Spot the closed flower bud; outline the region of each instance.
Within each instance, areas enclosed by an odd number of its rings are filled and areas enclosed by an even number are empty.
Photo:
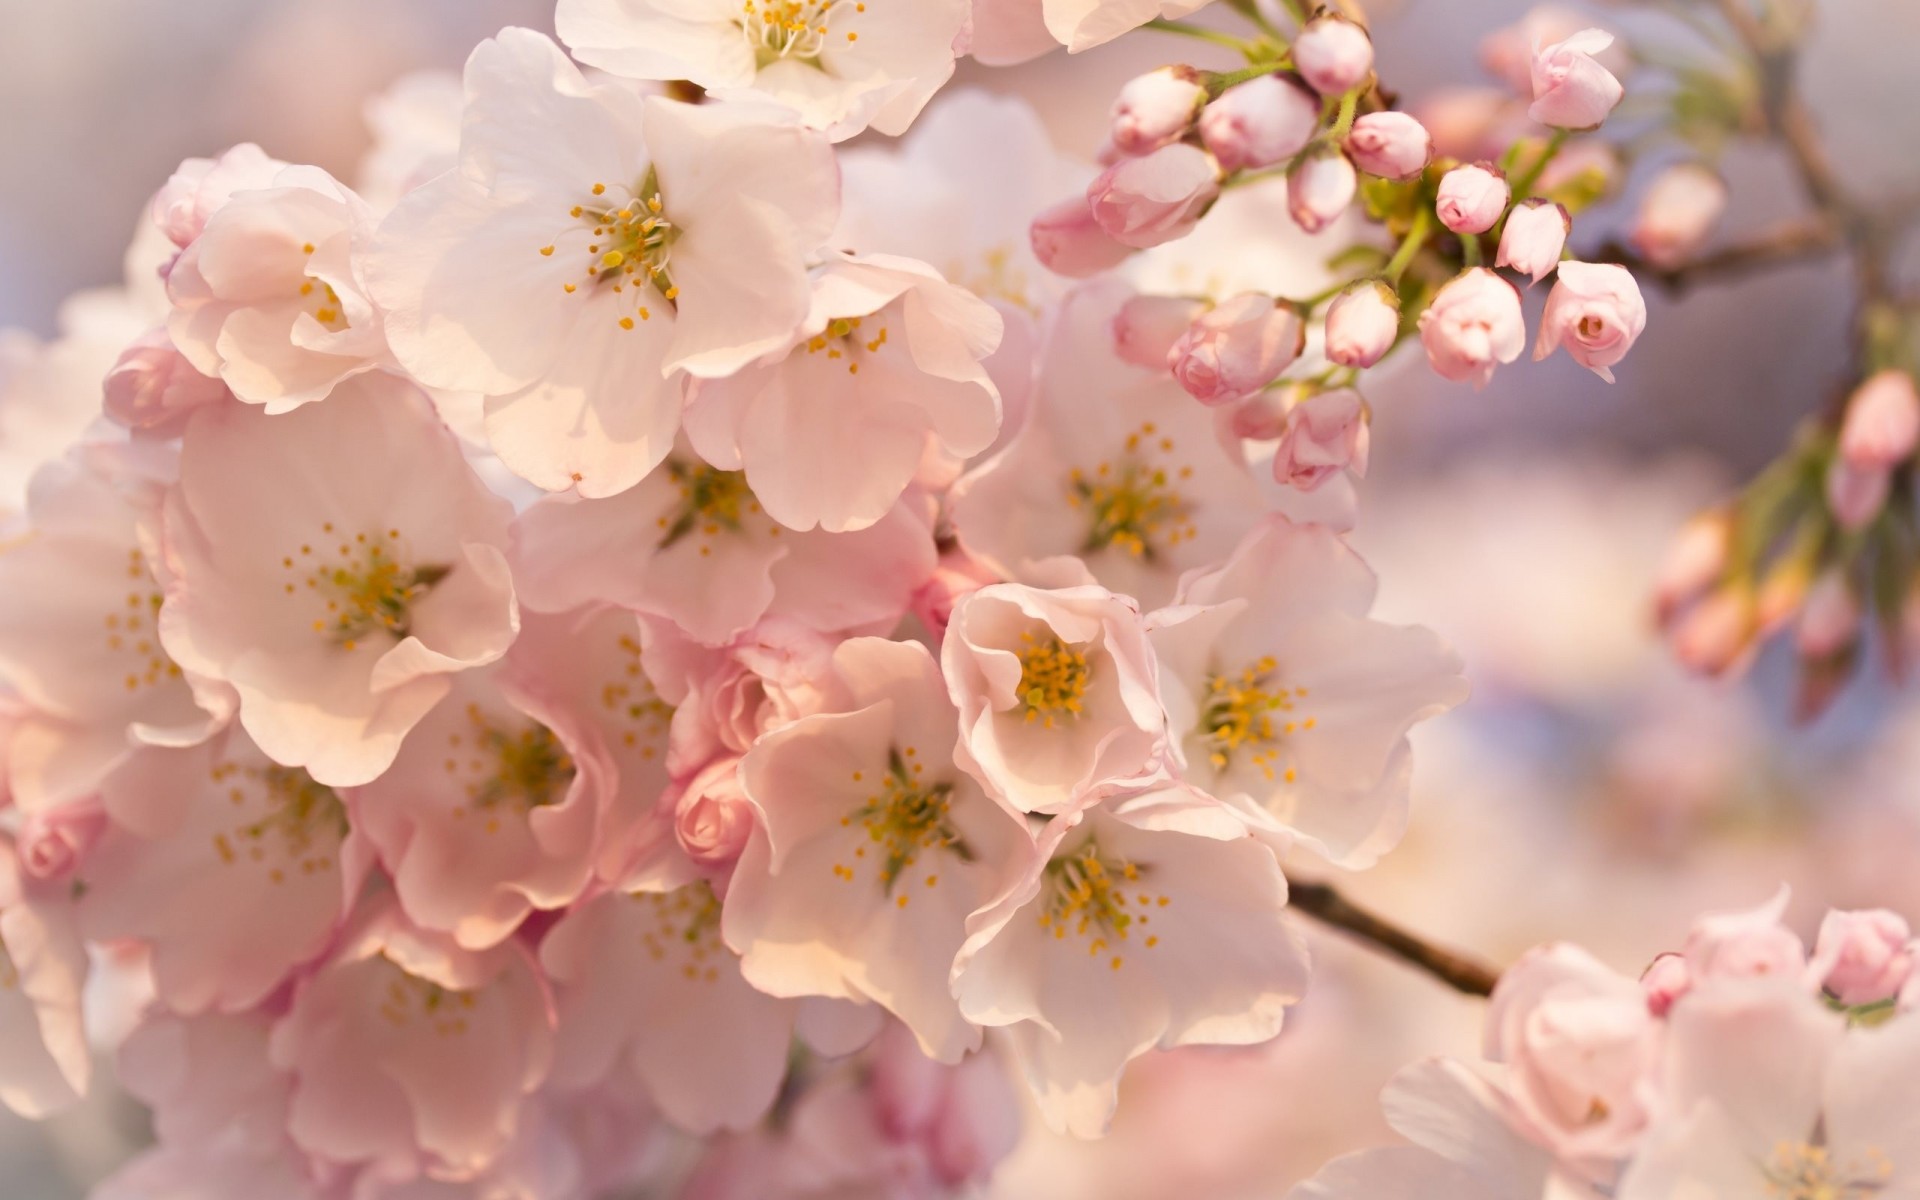
[[[1920,441],[1920,398],[1913,377],[1903,370],[1885,369],[1867,378],[1854,392],[1848,402],[1838,442],[1839,455],[1858,468],[1894,467],[1911,457]]]
[[[1843,531],[1852,532],[1865,528],[1881,513],[1888,497],[1891,483],[1891,469],[1883,466],[1857,466],[1843,457],[1836,457],[1829,466],[1825,482],[1825,489],[1829,511]]]
[[[1310,234],[1319,233],[1346,211],[1357,191],[1358,179],[1352,164],[1336,149],[1300,157],[1288,175],[1288,200],[1289,214],[1300,228]]]
[[[1121,359],[1133,365],[1156,371],[1167,370],[1171,350],[1206,307],[1204,302],[1181,297],[1136,295],[1121,306],[1112,323],[1115,351]]]
[[[1170,350],[1167,361],[1176,379],[1188,393],[1207,405],[1224,404],[1252,394],[1274,380],[1297,359],[1304,345],[1304,323],[1297,308],[1264,295],[1250,293],[1239,295],[1200,315]]]
[[[1829,570],[1820,577],[1808,592],[1796,631],[1796,648],[1802,657],[1809,659],[1824,659],[1839,653],[1849,647],[1857,638],[1862,613],[1860,603],[1843,574],[1837,570]]]
[[[1348,388],[1313,395],[1291,410],[1274,461],[1275,481],[1302,491],[1313,491],[1344,470],[1365,477],[1370,443],[1369,425],[1364,403],[1358,393]]]
[[[1379,280],[1369,280],[1352,285],[1332,301],[1326,316],[1325,352],[1328,359],[1338,365],[1356,368],[1372,367],[1391,349],[1397,338],[1400,325],[1400,311],[1397,294]]]
[[[1618,265],[1568,262],[1560,264],[1557,279],[1547,302],[1534,355],[1536,360],[1543,359],[1564,343],[1572,359],[1612,383],[1611,367],[1623,359],[1645,328],[1647,314],[1644,300],[1630,271]]]
[[[1394,180],[1409,179],[1424,170],[1433,155],[1433,139],[1423,124],[1408,113],[1382,111],[1361,116],[1355,120],[1346,143],[1347,153],[1357,168],[1366,173]]]
[[[1665,953],[1656,958],[1643,975],[1640,982],[1650,1011],[1655,1017],[1665,1018],[1673,1007],[1692,987],[1691,972],[1684,957],[1676,953]]]
[[[1470,268],[1443,286],[1420,317],[1419,330],[1432,367],[1444,378],[1457,382],[1469,381],[1482,388],[1498,365],[1514,361],[1525,346],[1526,332],[1518,289],[1487,268]]]
[[[1527,113],[1532,120],[1553,127],[1572,130],[1591,129],[1601,125],[1625,93],[1620,81],[1594,58],[1614,43],[1612,35],[1597,29],[1589,29],[1536,51],[1532,63],[1533,102]]]
[[[1728,188],[1717,173],[1697,163],[1683,163],[1667,167],[1656,176],[1643,196],[1627,239],[1645,260],[1663,270],[1675,269],[1691,260],[1710,236],[1728,206]]]
[[[1655,582],[1656,619],[1663,625],[1668,624],[1676,613],[1718,581],[1724,573],[1730,557],[1733,531],[1732,521],[1725,512],[1714,510],[1696,515],[1685,524],[1670,546]]]
[[[1535,283],[1554,270],[1559,264],[1571,223],[1569,215],[1561,205],[1534,199],[1517,206],[1509,215],[1498,247],[1496,266],[1507,267],[1526,275]]]
[[[1495,170],[1477,164],[1457,167],[1447,172],[1440,181],[1435,202],[1436,213],[1442,224],[1455,233],[1472,235],[1488,231],[1498,222],[1509,200],[1510,190],[1505,178]]]
[[[1113,239],[1096,222],[1086,198],[1076,196],[1042,212],[1033,222],[1030,229],[1030,242],[1036,258],[1052,272],[1073,278],[1083,278],[1117,266],[1131,255],[1131,248]]]
[[[1224,172],[1272,167],[1297,155],[1317,133],[1321,118],[1320,101],[1290,79],[1267,74],[1234,86],[1204,108],[1199,119],[1201,138]]]
[[[1744,589],[1725,587],[1711,593],[1674,625],[1670,635],[1671,648],[1678,661],[1689,669],[1708,674],[1719,674],[1729,670],[1741,661],[1757,632],[1757,616],[1753,596]]]
[[[1827,991],[1847,1007],[1876,1004],[1897,997],[1915,973],[1915,948],[1911,930],[1904,918],[1887,910],[1831,911],[1821,924],[1813,961]]]
[[[1323,96],[1341,95],[1361,85],[1372,72],[1374,60],[1373,47],[1368,33],[1356,23],[1338,14],[1324,13],[1307,23],[1295,39],[1292,48],[1294,66],[1307,83]]]
[[[1214,161],[1202,150],[1182,143],[1163,147],[1143,157],[1128,159],[1104,170],[1089,187],[1087,197],[1095,222],[1114,240],[1137,249],[1148,248],[1186,235],[1219,194],[1219,177]]]
[[[1185,135],[1207,97],[1206,89],[1198,82],[1198,75],[1191,67],[1175,66],[1160,69],[1137,77],[1127,83],[1118,94],[1111,113],[1111,137],[1113,145],[1121,154],[1133,156],[1144,155]]]
[[[681,849],[695,863],[706,869],[725,868],[739,858],[754,827],[753,807],[740,783],[738,758],[726,758],[709,765],[689,780],[673,803],[675,835]]]

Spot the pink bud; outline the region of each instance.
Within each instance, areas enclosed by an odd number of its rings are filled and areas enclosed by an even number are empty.
[[[1310,234],[1319,233],[1342,214],[1352,202],[1358,186],[1357,174],[1349,160],[1339,151],[1330,149],[1301,156],[1288,173],[1288,200],[1289,214],[1300,228]]]
[[[1288,414],[1292,406],[1289,394],[1297,389],[1290,385],[1281,387],[1264,389],[1245,398],[1233,406],[1228,415],[1227,428],[1234,437],[1257,441],[1271,441],[1279,439],[1285,431]]]
[[[106,831],[108,822],[104,809],[97,800],[83,800],[27,815],[21,825],[17,845],[20,866],[28,875],[41,880],[59,879],[71,874]]]
[[[1805,976],[1809,964],[1802,941],[1781,923],[1789,900],[1789,891],[1783,886],[1773,899],[1753,910],[1704,916],[1696,922],[1682,950],[1695,980],[1768,978],[1795,981]]]
[[[1560,264],[1557,279],[1547,301],[1534,354],[1535,361],[1543,359],[1564,343],[1572,359],[1611,383],[1614,378],[1610,368],[1624,358],[1645,328],[1647,314],[1643,297],[1630,271],[1616,264],[1597,264],[1570,261]]]
[[[1117,266],[1131,255],[1132,249],[1109,236],[1096,222],[1086,198],[1077,196],[1043,211],[1034,221],[1030,229],[1030,243],[1037,259],[1052,272],[1073,278],[1084,278]]]
[[[1445,379],[1471,382],[1483,388],[1498,365],[1515,361],[1526,343],[1526,333],[1518,289],[1487,268],[1470,268],[1442,286],[1418,321],[1420,333],[1432,367]]]
[[[1537,282],[1558,266],[1571,225],[1571,218],[1564,207],[1541,200],[1532,200],[1516,206],[1508,216],[1497,251],[1496,266],[1509,267]]]
[[[1275,480],[1300,491],[1313,491],[1343,470],[1350,470],[1357,476],[1365,477],[1370,439],[1366,408],[1359,394],[1349,388],[1316,394],[1295,407],[1290,413],[1274,462]]]
[[[1854,392],[1848,402],[1838,441],[1838,453],[1857,468],[1894,467],[1911,457],[1920,441],[1920,396],[1912,376],[1903,370],[1888,368],[1869,376]]]
[[[195,408],[225,400],[230,393],[222,380],[203,375],[177,351],[164,325],[143,335],[124,350],[104,381],[104,411],[110,419],[128,428],[162,438],[177,437],[184,429],[185,420]]]
[[[744,849],[754,826],[754,811],[739,780],[739,758],[725,758],[708,765],[687,782],[677,798],[673,799],[674,831],[681,848],[693,862],[707,869],[723,868],[732,864]]]
[[[1279,164],[1301,152],[1319,129],[1322,108],[1317,98],[1287,78],[1267,74],[1232,87],[1205,107],[1199,119],[1200,134],[1208,150],[1213,153],[1224,171],[1259,169]]]
[[[1361,85],[1373,71],[1374,53],[1369,35],[1360,25],[1336,13],[1323,13],[1307,23],[1294,40],[1292,50],[1295,68],[1311,87],[1324,96],[1341,95]]]
[[[1116,353],[1123,360],[1133,365],[1156,371],[1167,370],[1171,350],[1206,307],[1205,302],[1179,297],[1136,295],[1125,302],[1113,319],[1112,328]]]
[[[1729,560],[1733,530],[1732,522],[1724,512],[1712,511],[1694,516],[1683,527],[1669,548],[1655,583],[1656,618],[1664,627],[1680,609],[1720,579]]]
[[[1433,153],[1433,140],[1426,127],[1410,114],[1390,111],[1365,114],[1355,120],[1346,143],[1347,153],[1358,169],[1369,174],[1397,180],[1408,179],[1420,173],[1430,161]]]
[[[1219,195],[1219,173],[1212,159],[1204,151],[1184,143],[1165,146],[1146,156],[1126,160],[1104,170],[1089,187],[1087,197],[1095,222],[1115,241],[1142,250],[1184,236]]]
[[[1207,405],[1223,404],[1245,397],[1269,384],[1297,359],[1304,345],[1304,323],[1297,308],[1264,295],[1249,293],[1234,297],[1200,315],[1170,350],[1167,362],[1176,379],[1188,393]]]
[[[1662,1018],[1668,1015],[1675,1003],[1692,988],[1692,977],[1685,958],[1677,953],[1667,953],[1657,957],[1642,976],[1641,983],[1647,999],[1649,1009],[1654,1016]]]
[[[151,214],[156,226],[177,246],[184,249],[199,236],[212,213],[225,204],[235,191],[270,188],[287,164],[266,155],[257,145],[245,143],[232,147],[216,159],[186,159],[151,200]]]
[[[1501,174],[1486,166],[1475,164],[1455,167],[1443,176],[1437,190],[1435,206],[1437,216],[1448,229],[1460,234],[1479,234],[1491,229],[1499,220],[1510,198],[1509,184]]]
[[[1163,68],[1132,79],[1119,92],[1111,112],[1111,136],[1113,145],[1121,154],[1135,156],[1147,154],[1184,136],[1207,97],[1206,89],[1197,82],[1197,74],[1191,67],[1175,66]]]
[[[1863,529],[1879,516],[1884,507],[1890,491],[1891,468],[1876,466],[1856,466],[1843,457],[1836,457],[1829,466],[1825,482],[1826,497],[1830,512],[1843,531],[1852,532]]]
[[[1644,194],[1627,238],[1646,261],[1661,269],[1674,269],[1691,260],[1710,236],[1728,206],[1728,189],[1717,173],[1697,163],[1683,163],[1667,167],[1656,176]]]
[[[1400,313],[1397,293],[1378,280],[1367,280],[1349,287],[1333,300],[1326,315],[1325,352],[1328,359],[1338,365],[1357,368],[1371,367],[1395,345],[1400,327]]]
[[[1597,29],[1588,29],[1535,52],[1532,63],[1533,102],[1527,111],[1530,118],[1542,124],[1562,129],[1585,130],[1599,126],[1622,98],[1624,91],[1620,81],[1594,58],[1614,43],[1612,35]]]
[[[1862,612],[1860,604],[1843,574],[1837,570],[1827,570],[1808,591],[1796,633],[1796,649],[1806,659],[1824,659],[1843,651],[1857,639]]]
[[[1595,138],[1581,138],[1571,142],[1547,165],[1532,190],[1536,194],[1551,194],[1564,187],[1577,185],[1598,195],[1610,192],[1622,169],[1622,161],[1617,151],[1605,141]]]
[[[1508,97],[1496,89],[1455,87],[1442,89],[1424,98],[1414,106],[1413,113],[1432,137],[1435,155],[1468,161],[1498,157],[1520,130],[1513,127],[1517,116]]]
[[[1915,972],[1915,948],[1907,921],[1887,910],[1833,911],[1826,916],[1819,932],[1813,961],[1828,991],[1847,1007],[1875,1004],[1897,997]]]
[[[1757,631],[1757,614],[1753,596],[1743,589],[1724,587],[1711,593],[1675,624],[1670,635],[1671,648],[1677,660],[1688,669],[1707,674],[1722,674],[1741,662]]]

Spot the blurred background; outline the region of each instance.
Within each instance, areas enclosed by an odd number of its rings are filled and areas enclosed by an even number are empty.
[[[1342,886],[1407,925],[1501,963],[1546,939],[1577,939],[1629,972],[1676,943],[1699,910],[1754,905],[1788,882],[1805,932],[1828,905],[1887,906],[1920,921],[1920,711],[1908,693],[1869,680],[1811,729],[1787,720],[1791,664],[1769,655],[1742,681],[1712,684],[1683,677],[1651,634],[1647,591],[1665,545],[1687,515],[1747,477],[1781,448],[1798,419],[1848,384],[1849,277],[1838,259],[1703,288],[1680,299],[1651,293],[1649,330],[1611,388],[1565,359],[1502,371],[1484,393],[1442,383],[1422,368],[1374,372],[1375,443],[1356,540],[1382,576],[1382,616],[1436,627],[1464,653],[1476,695],[1463,710],[1419,731],[1412,834],[1381,867]],[[370,144],[364,101],[410,71],[457,68],[474,42],[508,23],[547,27],[553,0],[0,0],[0,324],[50,338],[69,292],[119,281],[123,251],[148,196],[181,160],[243,140],[348,177]],[[1332,1155],[1386,1139],[1375,1098],[1396,1068],[1431,1054],[1475,1055],[1480,1007],[1329,937],[1316,935],[1317,985],[1279,1041],[1255,1050],[1178,1052],[1135,1065],[1110,1139],[1082,1146],[1035,1133],[1001,1174],[1002,1200],[1233,1200],[1275,1197]],[[1821,0],[1805,55],[1805,88],[1844,177],[1863,193],[1920,191],[1920,85],[1909,60],[1920,39],[1920,7],[1886,0]],[[1112,93],[1130,76],[1170,61],[1209,63],[1206,47],[1145,32],[1099,50],[998,72],[963,65],[961,81],[1033,99],[1064,152],[1089,157],[1101,140]],[[1369,0],[1382,76],[1412,105],[1448,86],[1489,84],[1477,63],[1479,39],[1527,11],[1526,0]],[[144,1136],[139,1112],[104,1089],[82,1110],[37,1127],[0,1112],[0,1192],[9,1200],[75,1200]],[[1762,146],[1733,146],[1720,165],[1734,190],[1726,238],[1791,213],[1799,200],[1790,172]],[[1644,170],[1581,227],[1601,234],[1629,213]],[[1632,34],[1620,9],[1596,5],[1595,22]]]

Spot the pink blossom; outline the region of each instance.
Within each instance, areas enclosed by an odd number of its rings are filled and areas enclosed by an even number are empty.
[[[1275,480],[1302,491],[1313,491],[1344,470],[1365,477],[1370,439],[1368,418],[1361,396],[1349,388],[1315,394],[1292,409],[1274,459]]]
[[[1734,524],[1725,512],[1716,510],[1697,515],[1684,525],[1671,544],[1656,579],[1655,590],[1656,617],[1664,626],[1685,605],[1703,593],[1722,577],[1729,559]]]
[[[1358,179],[1352,163],[1338,150],[1329,149],[1304,155],[1297,159],[1288,174],[1288,211],[1295,223],[1306,233],[1320,233],[1348,209],[1357,191]]]
[[[1030,232],[1031,247],[1036,258],[1052,272],[1073,278],[1083,278],[1117,266],[1133,253],[1132,247],[1110,236],[1095,218],[1092,208],[1084,197],[1076,196],[1044,211],[1034,218]]]
[[[82,1023],[82,990],[88,971],[88,955],[73,920],[69,882],[42,883],[24,872],[13,840],[0,837],[0,1093],[0,1104],[22,1116],[38,1120],[70,1107],[87,1092],[92,1064]]]
[[[1681,950],[1696,985],[1712,980],[1765,978],[1798,981],[1808,972],[1807,955],[1802,940],[1780,922],[1791,897],[1788,889],[1784,887],[1769,901],[1756,909],[1706,915],[1696,922]]]
[[[126,348],[105,379],[103,408],[107,416],[123,425],[157,437],[178,437],[184,428],[186,416],[195,408],[228,400],[232,395],[223,381],[202,374],[181,354],[164,328],[157,328]]]
[[[1355,120],[1345,146],[1348,156],[1360,171],[1394,180],[1410,179],[1425,169],[1433,154],[1433,139],[1423,124],[1410,114],[1392,111],[1364,114]]]
[[[1838,453],[1854,468],[1864,470],[1880,467],[1894,467],[1911,457],[1920,441],[1920,396],[1911,373],[1889,367],[1873,374],[1857,387],[1849,399],[1838,439]]]
[[[87,858],[108,828],[106,812],[97,799],[89,798],[27,813],[21,823],[16,849],[22,871],[36,880],[54,880],[70,877]]]
[[[1192,126],[1207,98],[1207,90],[1198,83],[1198,75],[1190,66],[1167,67],[1136,77],[1122,86],[1110,113],[1112,142],[1123,155],[1141,156],[1182,138]]]
[[[1236,85],[1205,106],[1198,121],[1203,141],[1224,171],[1256,170],[1280,164],[1302,151],[1320,127],[1321,102],[1305,89],[1282,75],[1263,75]]]
[[[1637,283],[1627,269],[1615,264],[1597,264],[1572,261],[1560,264],[1556,282],[1548,297],[1533,358],[1542,360],[1564,343],[1574,361],[1613,383],[1612,367],[1624,358],[1645,328],[1647,312]]]
[[[1598,127],[1621,99],[1624,91],[1620,81],[1594,58],[1613,44],[1613,36],[1599,29],[1588,29],[1534,51],[1531,70],[1533,99],[1527,116],[1542,124],[1564,129],[1583,130]]]
[[[1821,925],[1813,958],[1814,969],[1820,974],[1825,987],[1841,1003],[1851,1007],[1876,1004],[1897,997],[1915,971],[1916,951],[1911,930],[1904,918],[1887,910],[1847,911],[1830,911]]]
[[[1514,111],[1514,102],[1498,89],[1479,87],[1450,87],[1441,89],[1423,98],[1413,106],[1412,113],[1431,134],[1435,156],[1471,161],[1497,158],[1523,129],[1525,123],[1522,115]]]
[[[1187,144],[1171,144],[1138,158],[1126,159],[1106,169],[1088,188],[1087,200],[1096,223],[1113,239],[1135,249],[1155,246],[1187,235],[1219,194],[1219,168],[1206,152]]]
[[[1292,305],[1265,295],[1249,293],[1230,298],[1201,313],[1168,351],[1167,365],[1186,392],[1205,404],[1218,405],[1240,399],[1268,385],[1296,360],[1304,347],[1305,327],[1300,312]]]
[[[1858,466],[1837,455],[1829,465],[1825,480],[1825,491],[1828,507],[1835,520],[1843,530],[1852,531],[1863,529],[1879,516],[1884,508],[1891,489],[1891,468],[1883,466]]]
[[[1112,324],[1115,353],[1124,361],[1132,365],[1155,371],[1166,369],[1174,346],[1186,334],[1196,318],[1206,311],[1206,302],[1182,297],[1139,295],[1129,298],[1115,316]]]
[[[1827,658],[1844,651],[1858,639],[1862,614],[1862,604],[1842,571],[1830,569],[1819,577],[1808,591],[1796,630],[1795,645],[1801,656],[1808,659]]]
[[[1313,89],[1324,96],[1341,95],[1358,87],[1373,71],[1374,53],[1370,37],[1362,26],[1337,13],[1324,12],[1308,22],[1294,39],[1292,53],[1295,68]]]
[[[216,159],[186,159],[155,195],[150,205],[153,222],[174,246],[184,249],[199,237],[212,213],[224,205],[237,192],[269,188],[287,164],[265,154],[258,145],[243,143],[224,152]]]
[[[1630,243],[1651,265],[1667,271],[1678,267],[1692,259],[1710,236],[1726,208],[1729,199],[1727,186],[1715,170],[1692,162],[1668,166],[1656,176],[1644,194],[1628,235]]]
[[[1693,982],[1691,971],[1684,956],[1676,953],[1666,953],[1655,958],[1640,979],[1650,1012],[1657,1018],[1665,1018],[1678,1001],[1692,988]]]
[[[1326,315],[1325,351],[1329,360],[1339,365],[1358,368],[1371,367],[1387,354],[1398,339],[1401,320],[1398,295],[1381,281],[1369,280],[1352,285],[1333,300]]]
[[[1495,265],[1513,269],[1537,282],[1558,267],[1572,220],[1563,206],[1542,200],[1531,200],[1515,206],[1508,216],[1499,244]]]
[[[1431,364],[1443,378],[1484,386],[1498,365],[1515,361],[1525,346],[1526,334],[1518,290],[1487,268],[1470,268],[1442,286],[1418,321],[1419,331]]]
[[[1729,585],[1714,590],[1671,625],[1669,633],[1670,647],[1678,660],[1692,670],[1713,674],[1728,672],[1744,661],[1758,631],[1759,617],[1751,590]]]
[[[674,817],[674,833],[681,850],[694,865],[711,872],[729,869],[743,851],[756,824],[753,809],[739,778],[740,759],[720,758],[661,798],[664,805],[670,801]]]
[[[1487,166],[1472,164],[1453,168],[1442,177],[1437,190],[1435,205],[1438,218],[1448,229],[1460,234],[1480,234],[1492,229],[1505,211],[1510,195],[1510,189],[1503,175]]]
[[[1551,3],[1529,9],[1519,21],[1491,32],[1481,39],[1478,53],[1482,66],[1519,95],[1530,95],[1532,87],[1532,63],[1535,51],[1541,46],[1560,42],[1588,28],[1589,17],[1574,9]],[[1617,42],[1595,57],[1612,71],[1623,71],[1631,65],[1632,59],[1623,43]]]

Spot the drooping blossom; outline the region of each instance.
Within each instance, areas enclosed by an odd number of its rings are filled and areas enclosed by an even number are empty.
[[[1182,137],[1192,126],[1207,98],[1207,90],[1199,82],[1197,73],[1191,67],[1167,67],[1136,77],[1121,87],[1111,111],[1111,137],[1114,145],[1121,153],[1135,156],[1149,153]]]
[[[1184,143],[1173,143],[1138,158],[1125,158],[1109,167],[1088,186],[1087,201],[1095,221],[1107,235],[1126,246],[1143,249],[1177,239],[1192,230],[1219,194],[1219,167],[1205,151]]]
[[[1263,75],[1233,86],[1205,106],[1198,121],[1203,142],[1224,171],[1256,170],[1281,164],[1302,151],[1319,128],[1321,114],[1319,101],[1303,87],[1280,75]]]
[[[1528,111],[1529,119],[1561,129],[1582,130],[1598,127],[1620,101],[1625,91],[1620,81],[1595,58],[1614,43],[1613,35],[1597,29],[1587,29],[1547,46],[1534,48],[1531,69],[1533,99]]]
[[[1516,205],[1509,214],[1499,242],[1495,265],[1514,269],[1536,283],[1558,267],[1571,225],[1570,217],[1561,205],[1535,200]]]
[[[1671,165],[1657,174],[1643,196],[1628,235],[1630,243],[1652,266],[1669,271],[1692,259],[1713,232],[1730,199],[1727,186],[1716,171],[1694,162]]]
[[[1443,286],[1420,317],[1417,325],[1431,365],[1444,379],[1473,382],[1476,387],[1485,387],[1497,366],[1514,361],[1525,346],[1526,332],[1518,293],[1513,285],[1485,268],[1470,268]]]
[[[1359,170],[1386,178],[1398,180],[1410,178],[1423,170],[1431,160],[1433,153],[1433,138],[1418,119],[1408,114],[1391,111],[1364,114],[1355,120],[1345,145],[1347,155]]]
[[[1345,470],[1364,477],[1367,468],[1370,444],[1370,421],[1362,398],[1349,388],[1313,394],[1288,411],[1274,459],[1275,480],[1302,491],[1314,491]]]
[[[1292,56],[1295,67],[1308,84],[1323,96],[1339,96],[1359,86],[1372,73],[1374,58],[1373,46],[1365,28],[1340,12],[1327,10],[1309,20],[1292,42]]]
[[[1241,294],[1200,313],[1168,351],[1167,362],[1174,377],[1188,393],[1205,404],[1216,405],[1242,399],[1271,383],[1298,358],[1305,344],[1305,322],[1297,307],[1260,294]]]
[[[1645,328],[1647,307],[1631,272],[1616,264],[1597,264],[1572,261],[1560,264],[1544,313],[1533,357],[1538,361],[1564,344],[1573,360],[1613,383],[1612,366],[1622,361]]]
[[[1351,286],[1333,300],[1326,313],[1325,352],[1329,360],[1339,365],[1360,368],[1373,366],[1391,349],[1397,339],[1400,325],[1399,295],[1379,280],[1368,280]]]

